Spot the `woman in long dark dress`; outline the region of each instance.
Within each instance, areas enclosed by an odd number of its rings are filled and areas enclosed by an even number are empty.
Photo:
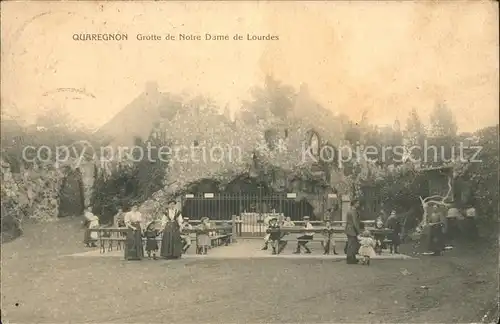
[[[144,257],[144,253],[142,239],[142,232],[141,228],[142,216],[139,212],[136,206],[134,206],[131,211],[125,214],[124,219],[125,224],[127,228],[126,244],[125,249],[125,260],[140,260]]]
[[[164,215],[162,219],[163,236],[162,239],[160,255],[162,258],[169,259],[177,259],[181,257],[182,253],[183,243],[181,237],[181,229],[183,221],[183,218],[180,211],[175,208],[176,202],[172,200],[168,204],[168,208]]]
[[[442,255],[445,247],[445,241],[444,226],[441,215],[436,209],[432,214],[429,220],[428,226],[429,226],[429,242],[428,250],[434,254],[432,255],[438,256]]]

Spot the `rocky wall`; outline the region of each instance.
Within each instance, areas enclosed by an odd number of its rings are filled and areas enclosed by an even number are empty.
[[[27,219],[32,219],[38,221],[52,221],[58,218],[59,212],[59,194],[65,175],[65,167],[75,168],[75,163],[68,162],[57,166],[53,164],[46,164],[34,165],[30,168],[22,167],[20,173],[12,173],[8,163],[2,160],[1,176],[2,174],[1,191],[2,205],[7,213],[12,217],[18,220],[20,224]],[[91,162],[80,164],[80,170],[84,186],[84,195],[87,207],[90,202],[90,197],[92,190],[93,182],[94,164]]]

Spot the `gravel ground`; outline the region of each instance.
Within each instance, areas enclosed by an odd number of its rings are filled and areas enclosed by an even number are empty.
[[[79,237],[53,247],[54,242],[43,236],[55,237],[48,230],[34,239],[23,238],[2,246],[2,323],[194,323],[257,323],[394,322],[435,322],[446,323],[479,322],[485,313],[496,307],[495,303],[498,291],[498,251],[493,248],[480,253],[480,247],[461,247],[449,252],[443,257],[425,257],[409,260],[381,260],[368,267],[347,264],[338,260],[255,259],[241,260],[188,259],[177,261],[155,261],[127,262],[112,258],[60,257],[65,254],[82,250]],[[70,226],[61,232],[69,234],[78,228]]]

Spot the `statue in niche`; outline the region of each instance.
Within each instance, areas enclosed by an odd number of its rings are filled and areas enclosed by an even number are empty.
[[[311,152],[313,155],[319,155],[319,138],[317,134],[316,133],[312,133],[310,140],[310,144]]]

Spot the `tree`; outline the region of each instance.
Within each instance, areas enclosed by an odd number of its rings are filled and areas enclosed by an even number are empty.
[[[257,122],[262,119],[265,120],[272,116],[282,119],[286,119],[294,104],[296,94],[293,88],[283,84],[271,76],[266,76],[264,88],[256,87],[251,90],[252,94],[253,100],[248,102],[244,102],[242,107],[244,120],[248,122],[250,121]]]
[[[355,123],[349,122],[347,130],[344,135],[344,139],[350,143],[351,145],[355,145],[360,142],[362,136],[361,133],[361,129],[358,123]]]
[[[452,112],[445,104],[437,104],[435,107],[430,116],[430,136],[427,140],[427,149],[425,163],[429,166],[439,166],[453,161],[455,152],[453,148],[455,146],[457,138],[457,126]]]
[[[457,127],[455,119],[453,114],[451,110],[446,105],[442,104],[435,105],[435,107],[430,116],[431,135],[435,137],[447,137],[452,138],[457,135]]]
[[[134,150],[134,164],[123,163],[114,168],[109,177],[105,177],[104,172],[99,174],[94,184],[92,200],[93,211],[99,216],[102,223],[110,223],[119,208],[125,209],[135,205],[139,205],[152,197],[154,193],[164,188],[164,183],[168,163],[165,158],[159,159],[159,148],[164,147],[166,143],[162,139],[154,136],[150,136],[149,140],[145,141],[137,137],[134,142],[137,147],[141,147],[142,152]]]
[[[408,144],[412,148],[410,153],[412,158],[416,161],[422,158],[423,154],[422,149],[424,147],[425,139],[425,131],[424,126],[415,108],[413,108],[409,115],[407,120],[406,129]]]
[[[479,155],[475,157],[476,162],[471,161],[466,171],[461,177],[464,180],[469,184],[473,195],[466,205],[472,205],[478,209],[480,220],[490,225],[494,222],[498,220],[499,207],[498,202],[498,187],[499,165],[499,125],[491,127],[488,127],[480,130],[475,134],[479,140],[476,146],[481,148]],[[475,149],[470,150],[475,152]]]

